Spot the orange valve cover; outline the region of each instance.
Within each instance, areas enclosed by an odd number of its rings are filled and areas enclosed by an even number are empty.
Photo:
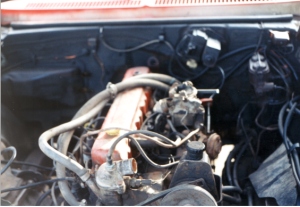
[[[141,87],[127,90],[117,95],[114,101],[109,110],[101,129],[104,129],[110,127],[120,127],[128,129],[135,130],[139,129],[143,121],[143,118],[148,109],[150,98],[150,91]],[[97,164],[101,164],[106,162],[106,156],[111,146],[116,139],[128,131],[120,130],[115,129],[103,132],[100,132],[92,148],[92,152],[91,153],[93,162]],[[131,151],[128,139],[123,139],[117,144],[114,152],[112,158],[114,160],[123,160],[127,159],[131,157]],[[137,74],[144,74],[149,73],[149,68],[145,67],[137,67],[128,69],[124,76],[123,80],[124,80]]]

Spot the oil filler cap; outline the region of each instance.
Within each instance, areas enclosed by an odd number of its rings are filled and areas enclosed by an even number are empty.
[[[197,141],[192,141],[188,143],[186,149],[187,147],[187,152],[186,159],[189,160],[201,160],[203,156],[203,151],[205,148],[205,147],[204,143]]]

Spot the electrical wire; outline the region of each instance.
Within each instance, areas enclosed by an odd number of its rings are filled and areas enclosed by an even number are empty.
[[[235,50],[229,52],[220,57],[219,57],[217,62],[220,62],[225,59],[236,54],[247,50],[254,49],[257,47],[257,44],[253,45],[251,45],[239,48]]]
[[[286,97],[287,101],[289,99],[290,89],[289,85],[284,75],[285,74],[282,74],[278,68],[271,62],[274,61],[271,57],[269,62],[268,60],[269,65],[274,69],[272,70],[275,70],[277,72],[283,81],[284,82],[287,93],[286,92]]]
[[[143,130],[136,130],[128,132],[118,137],[111,146],[108,152],[107,158],[107,162],[111,164],[112,164],[112,155],[115,148],[118,143],[123,139],[128,137],[133,134],[140,134],[138,133],[144,134],[150,136],[154,136],[159,138],[169,143],[174,147],[178,147],[189,139],[200,130],[198,129],[196,129],[188,134],[184,139],[178,139],[174,142],[168,138],[164,136],[154,132]],[[138,142],[135,139],[133,142],[138,144],[138,146],[140,146]]]
[[[159,112],[155,112],[153,113],[145,119],[140,128],[143,129],[145,128],[145,126],[150,119],[159,114]]]
[[[93,52],[93,56],[100,68],[102,72],[101,74],[101,78],[99,79],[101,79],[101,83],[105,82],[104,81],[103,78],[104,80],[105,71],[106,71],[102,60],[101,59],[96,53],[97,52]]]
[[[298,96],[294,97],[290,102],[289,100],[289,103],[290,109],[294,103],[295,103],[297,103],[295,102],[300,100],[300,96]],[[299,104],[296,104],[295,111],[299,116],[300,114],[300,109],[297,108],[297,105]]]
[[[258,114],[255,119],[255,124],[260,128],[264,130],[273,131],[278,129],[278,126],[277,125],[273,126],[268,126],[266,127],[262,125],[259,123],[259,119],[262,114],[264,110],[266,105],[263,105],[263,106]]]
[[[240,148],[244,143],[243,139],[242,141],[235,145],[234,148],[229,154],[226,161],[226,171],[227,179],[230,185],[233,186],[233,181],[231,173],[231,164],[232,160],[237,152],[241,149]]]
[[[256,154],[251,143],[251,139],[249,138],[247,133],[245,129],[243,119],[241,119],[241,124],[242,130],[244,134],[245,138],[246,136],[246,141],[249,146],[250,149],[252,154],[254,157],[255,158],[256,158]]]
[[[291,108],[287,115],[286,120],[284,124],[283,133],[283,137],[287,139],[287,130],[291,120],[297,104],[298,103],[294,103]],[[299,177],[300,173],[299,160],[298,155],[299,154],[295,153],[296,156],[291,156],[293,157],[293,161],[297,160],[298,161],[292,164],[296,165],[292,167],[296,169],[294,170],[293,171],[294,175],[296,179],[298,185],[300,188],[300,181]],[[291,152],[290,149],[290,145],[287,150],[288,150],[289,154]],[[295,149],[292,149],[292,151],[295,151]]]
[[[282,65],[286,65],[285,64],[289,67],[295,78],[297,80],[299,79],[297,74],[295,70],[288,60],[286,58],[279,56],[276,52],[272,50],[271,53],[271,55],[279,60]]]
[[[218,66],[217,67],[219,70],[222,76],[222,78],[219,88],[218,86],[219,91],[223,86],[225,82],[225,77],[226,79],[225,74],[225,73],[222,67]],[[216,95],[214,94],[213,94],[209,97],[212,98]]]
[[[133,134],[140,134],[138,133],[144,134],[149,136],[153,136],[157,137],[162,140],[167,142],[170,144],[175,148],[179,146],[188,140],[200,130],[198,129],[192,131],[183,139],[178,139],[174,142],[168,138],[162,135],[151,131],[141,130],[136,130],[128,132],[118,137],[111,146],[108,152],[107,158],[108,162],[112,163],[112,162],[111,158],[114,150],[119,141]]]
[[[11,157],[10,158],[6,164],[1,170],[1,175],[8,169],[15,159],[17,154],[17,151],[15,147],[11,146],[9,147],[8,147],[1,151],[1,154],[5,152],[11,151],[12,153]]]
[[[38,168],[45,170],[49,170],[50,171],[54,169],[55,168],[47,167],[43,166],[27,162],[19,161],[15,161],[15,159],[12,163],[12,165],[25,165]],[[1,163],[8,163],[8,160],[1,160]]]
[[[126,53],[135,51],[143,48],[153,44],[163,43],[167,45],[170,49],[171,47],[173,52],[174,51],[173,46],[168,42],[162,39],[155,39],[148,41],[136,46],[132,47],[133,48],[123,49],[115,48],[111,46],[105,41],[103,32],[103,28],[100,28],[100,38],[103,45],[110,50],[115,52]]]
[[[292,146],[292,144],[287,135],[285,137],[284,134],[284,127],[283,122],[284,114],[286,111],[289,105],[289,102],[287,102],[281,109],[278,118],[278,122],[279,130],[282,136],[284,145],[285,145],[287,152],[290,152],[290,146]],[[287,154],[289,155],[291,159],[290,159],[292,167],[293,172],[298,186],[300,186],[300,181],[299,176],[300,178],[300,173],[299,158],[296,150],[294,148],[291,153]],[[291,111],[290,109],[289,114]],[[287,128],[287,125],[286,126]]]
[[[99,116],[95,118],[96,119],[91,120],[88,126],[89,127],[90,127],[95,123],[100,120],[105,120],[106,117],[102,116]]]
[[[247,138],[247,140],[242,148],[239,152],[235,160],[234,166],[233,169],[233,182],[236,187],[240,189],[241,189],[241,188],[238,182],[237,171],[238,164],[242,156],[245,151],[251,140],[251,138]],[[242,122],[241,121],[243,127],[243,120]]]
[[[148,46],[154,44],[160,43],[161,41],[157,39],[151,40],[141,44],[128,49],[121,49],[115,48],[109,45],[104,39],[104,37],[101,37],[101,41],[104,46],[110,50],[115,52],[126,53],[135,51]]]
[[[51,195],[53,203],[55,206],[58,206],[58,204],[55,194],[55,189],[57,182],[54,182],[51,188]]]
[[[1,193],[9,192],[13,191],[22,190],[24,189],[36,187],[40,185],[46,184],[50,184],[54,182],[61,181],[65,181],[65,180],[69,181],[73,181],[76,179],[71,177],[67,177],[65,178],[59,178],[50,180],[46,180],[34,183],[13,188],[1,189]]]
[[[247,61],[251,58],[253,54],[251,53],[247,55],[246,55],[243,59],[238,62],[240,63],[238,63],[231,69],[226,73],[225,72],[226,79],[230,76],[239,68]]]
[[[257,140],[256,153],[255,152],[257,158],[259,152],[260,146],[261,138],[264,132],[268,131],[264,129],[262,130],[261,131],[258,136]]]
[[[45,198],[51,194],[52,189],[49,190],[44,193],[44,194],[39,197],[35,205],[36,206],[41,206],[41,205]],[[57,185],[55,188],[55,191],[59,189],[59,188]]]
[[[180,161],[175,161],[171,163],[161,165],[154,162],[150,159],[140,145],[137,140],[129,135],[128,136],[127,138],[129,138],[133,144],[137,147],[138,150],[147,162],[154,167],[162,169],[160,168],[166,168],[171,167],[178,164],[179,162]],[[112,163],[109,160],[108,158],[108,163]]]
[[[236,129],[239,129],[240,121],[243,113],[250,103],[251,102],[247,102],[242,108],[238,115]]]

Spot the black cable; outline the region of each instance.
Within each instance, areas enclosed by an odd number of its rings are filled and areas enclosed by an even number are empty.
[[[88,127],[89,127],[93,124],[100,120],[105,120],[106,117],[104,116],[99,116],[97,117],[91,121],[90,122]]]
[[[39,197],[35,205],[36,206],[41,206],[41,205],[45,198],[51,194],[51,189],[47,191],[45,193]],[[56,185],[55,190],[58,190],[60,188],[57,186]]]
[[[42,181],[34,183],[33,183],[26,185],[13,188],[9,188],[1,190],[1,193],[9,192],[13,191],[22,190],[24,189],[36,187],[40,185],[53,183],[54,182],[67,180],[70,181],[74,181],[75,179],[76,178],[67,177],[65,178],[60,178],[49,180]]]
[[[287,150],[288,148],[289,150],[289,148],[286,137],[283,136],[284,127],[283,123],[284,115],[285,111],[286,111],[289,104],[289,102],[287,102],[287,103],[283,105],[279,113],[278,120],[278,125],[280,133],[283,139],[283,142]]]
[[[235,160],[234,166],[233,169],[233,182],[236,187],[240,189],[241,189],[241,188],[238,182],[237,174],[237,170],[238,164],[240,160],[248,145],[248,143],[246,142],[238,154]]]
[[[101,79],[101,83],[104,83],[103,79],[104,79],[105,72],[105,68],[103,62],[99,56],[97,55],[95,51],[93,52],[93,56],[100,68],[102,72],[101,74],[101,78],[99,79]]]
[[[285,97],[284,100],[280,101],[278,100],[277,99],[275,103],[274,100],[271,100],[266,104],[271,105],[280,105],[284,104],[287,100],[287,97]],[[274,85],[274,92],[278,91],[280,90],[285,92],[286,93],[285,96],[287,96],[287,92],[289,91],[285,90],[287,89],[281,86]]]
[[[236,54],[241,52],[244,51],[256,48],[257,46],[257,44],[253,45],[251,45],[243,47],[237,49],[227,53],[220,57],[217,62],[219,62],[223,60],[224,60],[224,59]]]
[[[180,159],[182,157],[180,156],[164,156],[156,154],[152,151],[151,156],[152,154],[155,158],[166,161],[175,160],[176,161]]]
[[[289,103],[290,109],[292,106],[295,102],[300,100],[300,96],[297,96],[293,98]],[[300,115],[300,109],[297,108],[298,103],[295,108],[295,112],[299,115]]]
[[[219,87],[217,88],[221,89],[223,86],[225,82],[225,77],[226,79],[225,74],[225,73],[222,67],[218,66],[217,67],[219,70],[222,76],[222,79]]]
[[[148,46],[154,44],[160,43],[161,41],[157,39],[151,40],[143,43],[134,47],[127,49],[123,49],[115,48],[111,46],[105,41],[103,36],[101,36],[101,41],[105,47],[112,51],[116,52],[125,53],[132,52]]]
[[[256,153],[255,152],[257,158],[259,152],[260,146],[261,138],[264,132],[268,131],[263,129],[259,134],[257,140]]]
[[[16,157],[17,153],[17,151],[15,147],[11,146],[9,147],[8,147],[1,151],[1,154],[5,152],[11,151],[12,152],[12,156],[11,157],[6,164],[1,170],[1,175],[8,169]]]
[[[237,121],[236,130],[239,129],[240,121],[243,113],[247,107],[250,103],[251,102],[247,102],[242,108],[238,115]]]
[[[279,130],[282,136],[284,144],[288,153],[290,150],[291,141],[289,139],[287,135],[285,137],[284,134],[284,126],[283,124],[284,114],[286,111],[289,105],[289,102],[287,102],[281,109],[278,118],[278,122]],[[299,187],[300,185],[300,173],[299,158],[296,150],[293,150],[291,154],[289,154],[291,159],[290,159],[291,161],[292,169],[295,176],[296,181]]]
[[[244,141],[242,141],[240,142],[234,146],[234,148],[229,154],[226,161],[226,171],[227,179],[230,185],[233,186],[233,181],[231,173],[231,161],[232,159],[235,155],[240,149],[240,148],[244,143]]]
[[[268,61],[269,64],[273,69],[274,70],[277,72],[283,81],[285,85],[287,93],[286,94],[286,99],[290,98],[289,97],[290,92],[290,88],[288,83],[286,79],[282,73],[280,71],[272,62],[272,59],[270,59],[271,61]]]
[[[159,112],[155,112],[153,113],[148,117],[146,118],[142,124],[143,125],[139,128],[143,130],[148,121],[155,116],[159,114]]]
[[[87,147],[87,149],[92,150],[85,142],[83,142],[81,143]],[[82,140],[77,136],[73,135],[73,139],[74,138],[79,141]]]
[[[262,125],[259,123],[259,119],[262,114],[264,110],[266,105],[263,105],[263,106],[258,114],[255,119],[255,124],[260,128],[264,130],[273,131],[278,129],[278,126],[277,125],[273,126],[267,126],[267,127]]]
[[[218,66],[217,67],[219,70],[222,76],[221,82],[218,88],[220,90],[223,86],[225,82],[225,77],[226,79],[225,74],[225,73],[223,69],[221,68],[223,67]],[[217,94],[213,94],[209,97],[212,98]]]
[[[151,131],[143,130],[135,130],[128,132],[122,135],[114,141],[114,142],[111,146],[108,153],[107,160],[109,163],[113,163],[112,162],[111,158],[114,150],[116,146],[122,139],[126,138],[131,135],[134,134],[145,134],[145,135],[157,137],[167,142],[168,143],[173,145],[173,141],[172,141],[168,138],[162,135]],[[137,144],[139,145],[138,142]]]
[[[175,165],[179,163],[179,161],[177,161],[170,163],[162,165],[160,165],[152,161],[147,155],[140,145],[136,139],[128,135],[127,137],[134,143],[140,153],[148,163],[154,167],[159,168],[167,168]],[[109,164],[109,160],[108,158],[108,162]]]
[[[271,51],[271,55],[275,58],[277,58],[282,65],[286,65],[284,64],[288,65],[288,66],[293,74],[296,80],[297,80],[299,79],[297,74],[295,70],[288,60],[286,58],[282,57],[276,57],[279,56],[275,51]]]
[[[154,39],[143,43],[134,47],[127,49],[123,49],[115,48],[111,46],[106,42],[104,38],[103,29],[100,29],[100,35],[101,41],[105,47],[112,51],[116,52],[125,53],[132,52],[148,46],[154,44],[163,43],[165,44],[174,51],[174,49],[172,45],[167,41],[158,39]]]
[[[55,168],[47,167],[43,166],[27,162],[19,161],[13,161],[12,164],[19,165],[25,165],[38,168],[45,170],[49,170],[50,171],[54,169]],[[8,160],[1,160],[1,163],[8,163]]]
[[[264,31],[263,29],[260,34],[258,42],[256,47],[254,53],[258,51],[260,44],[261,44]],[[260,21],[260,26],[262,26],[262,24]]]
[[[297,103],[294,103],[291,108],[287,115],[285,123],[284,122],[283,135],[284,139],[286,139],[289,147],[287,149],[288,153],[291,153],[291,157],[293,162],[292,163],[293,172],[298,185],[300,188],[300,172],[299,159],[298,154],[295,149],[290,150],[292,144],[289,144],[290,140],[289,142],[287,135],[287,130],[291,120],[296,107]]]
[[[230,72],[225,73],[226,75],[226,79],[230,76],[239,68],[247,61],[251,58],[253,54],[252,53],[247,55],[243,58],[243,59],[239,61],[240,62],[236,64],[233,68],[228,71]]]

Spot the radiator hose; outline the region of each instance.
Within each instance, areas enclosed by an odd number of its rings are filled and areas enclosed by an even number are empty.
[[[98,113],[112,97],[112,88],[108,88],[97,94],[84,104],[75,115],[71,121],[48,130],[41,135],[39,139],[39,146],[42,152],[50,158],[57,161],[56,168],[57,177],[62,178],[66,176],[65,168],[69,169],[78,175],[89,187],[98,198],[100,197],[99,190],[95,183],[90,176],[89,170],[80,165],[79,163],[71,159],[66,156],[68,147],[72,137],[75,128],[82,125],[97,115]],[[128,79],[114,85],[114,93],[118,93],[130,88],[141,87],[149,87],[169,92],[169,85],[177,81],[177,80],[170,76],[159,74],[146,74],[144,75],[139,75]],[[61,192],[66,201],[71,205],[82,205],[73,195],[68,185],[67,181],[59,181],[59,187]],[[58,150],[56,150],[49,145],[48,141],[53,137],[59,135],[60,135],[58,141]]]

